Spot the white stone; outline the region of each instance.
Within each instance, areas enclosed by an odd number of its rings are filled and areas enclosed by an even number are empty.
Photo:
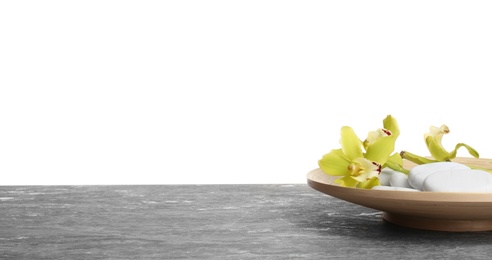
[[[437,162],[433,163],[429,163],[415,166],[409,172],[408,177],[408,181],[411,187],[416,188],[414,189],[422,190],[424,181],[429,175],[438,171],[448,170],[455,169],[470,169],[469,167],[463,164],[458,163],[454,162]]]
[[[381,186],[375,186],[371,188],[374,190],[385,190],[402,191],[407,191],[416,192],[420,192],[420,190],[410,188],[396,187],[389,186],[385,186],[379,185]]]
[[[389,168],[383,168],[380,173],[379,176],[380,185],[386,186],[390,186],[390,181],[391,175],[398,171],[393,170]]]
[[[423,191],[444,192],[492,192],[492,175],[486,171],[469,169],[450,169],[452,170],[447,170],[435,172],[426,178],[423,184]]]
[[[411,188],[413,187],[409,184],[408,180],[408,176],[405,174],[401,172],[395,172],[391,175],[390,182],[390,186],[394,187]]]

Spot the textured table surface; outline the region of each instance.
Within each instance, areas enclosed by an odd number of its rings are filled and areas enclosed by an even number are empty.
[[[414,230],[396,226],[383,221],[379,212],[330,197],[303,184],[293,185],[183,185],[135,186],[0,186],[0,259],[325,259],[329,258],[352,259],[490,259],[492,255],[492,232],[454,233]]]

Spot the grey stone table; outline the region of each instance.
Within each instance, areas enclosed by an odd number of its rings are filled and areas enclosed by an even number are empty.
[[[453,233],[407,229],[383,221],[379,212],[330,197],[303,184],[293,185],[200,185],[118,186],[0,186],[0,259],[333,259],[492,259],[492,232]]]

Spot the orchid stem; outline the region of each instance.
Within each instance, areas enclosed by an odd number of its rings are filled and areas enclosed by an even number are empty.
[[[387,167],[391,169],[396,171],[401,172],[408,175],[409,172],[410,171],[397,164],[386,164],[386,168]]]
[[[401,150],[400,155],[402,158],[410,161],[420,165],[420,164],[424,164],[429,163],[436,162],[438,161],[430,159],[414,154],[407,151],[402,151]]]

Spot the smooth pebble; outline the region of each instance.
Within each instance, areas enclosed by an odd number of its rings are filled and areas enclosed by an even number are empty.
[[[456,169],[470,169],[469,167],[463,164],[458,163],[454,162],[437,162],[433,163],[429,163],[415,166],[409,171],[408,178],[408,182],[412,188],[419,189],[417,190],[422,190],[424,181],[428,176],[436,172],[441,171]]]
[[[390,178],[390,185],[393,187],[412,188],[409,183],[408,181],[408,177],[406,174],[397,171],[393,173]]]
[[[420,190],[409,188],[399,187],[385,186],[379,185],[381,186],[375,186],[371,188],[374,190],[385,190],[402,191],[407,191],[416,192],[420,192]]]
[[[423,191],[444,192],[492,192],[492,174],[482,170],[464,169],[452,169],[448,170],[440,171],[431,174],[426,178],[423,184]]]
[[[390,179],[392,174],[396,172],[398,172],[394,170],[389,168],[383,168],[379,176],[380,185],[387,186],[391,185],[390,184]]]

